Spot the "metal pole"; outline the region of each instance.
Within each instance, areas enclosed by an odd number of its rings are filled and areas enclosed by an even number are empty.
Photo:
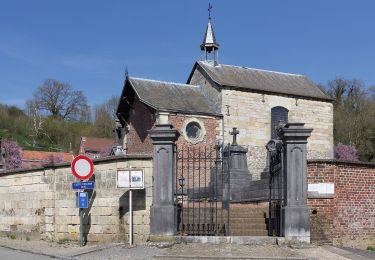
[[[132,217],[133,213],[132,200],[132,191],[130,188],[129,193],[129,245],[132,245],[133,243],[133,226],[132,219],[133,221]]]
[[[83,231],[83,209],[81,208],[79,209],[80,225],[80,245],[81,247],[84,246]]]

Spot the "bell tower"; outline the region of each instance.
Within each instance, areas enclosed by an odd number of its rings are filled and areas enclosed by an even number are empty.
[[[211,21],[211,12],[212,6],[210,3],[208,9],[209,14],[208,18],[208,22],[204,38],[202,43],[200,46],[200,48],[202,52],[202,60],[214,64],[212,65],[217,65],[218,63],[218,53],[219,45],[216,41]]]

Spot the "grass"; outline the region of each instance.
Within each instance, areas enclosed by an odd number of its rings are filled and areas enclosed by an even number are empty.
[[[16,239],[16,235],[12,234],[8,234],[7,237],[12,240],[15,240]]]
[[[18,145],[22,148],[26,150],[43,151],[62,151],[62,149],[55,147],[51,147],[51,146],[47,141],[47,144],[42,144],[38,143],[38,146],[34,147],[33,147],[31,143],[32,141],[31,139],[25,136],[18,133],[11,133],[8,129],[0,128],[0,137],[5,139],[9,139],[17,142]]]
[[[61,239],[56,242],[59,244],[65,244],[69,242],[71,240],[67,239]]]
[[[369,251],[375,251],[375,246],[368,246],[367,249]]]

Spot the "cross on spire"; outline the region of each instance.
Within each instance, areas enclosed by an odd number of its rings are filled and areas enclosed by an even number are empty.
[[[209,19],[211,19],[211,12],[212,6],[210,2],[209,4],[208,10],[209,14]]]
[[[236,138],[239,133],[239,129],[238,131],[236,127],[233,127],[233,130],[229,132],[229,134],[234,136],[233,137],[232,145],[237,145],[237,141],[236,139],[238,138]]]
[[[208,22],[206,30],[202,44],[201,43],[200,48],[202,52],[202,57],[204,54],[204,60],[207,61],[213,62],[214,65],[217,65],[218,61],[218,51],[219,45],[216,41],[211,21],[211,14],[212,6],[210,2],[208,8],[208,13],[209,17],[208,18]]]

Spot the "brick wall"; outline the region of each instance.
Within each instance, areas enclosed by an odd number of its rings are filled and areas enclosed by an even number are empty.
[[[135,99],[131,113],[128,121],[129,125],[127,137],[127,154],[152,154],[152,140],[149,138],[147,130],[151,130],[155,123],[155,116],[153,111],[148,107],[142,103],[137,99]]]
[[[331,243],[335,245],[340,245],[366,248],[368,245],[375,245],[375,164],[371,164],[324,160],[308,161],[308,183],[334,183],[334,194],[332,198],[312,198],[309,196],[308,203],[311,215],[311,240],[318,243]]]
[[[196,148],[200,147],[204,149],[205,146],[214,146],[218,137],[219,139],[220,131],[220,118],[208,117],[197,116],[185,115],[181,115],[169,114],[169,123],[173,125],[176,130],[180,133],[180,135],[176,143],[178,147],[190,145]],[[184,121],[192,118],[195,118],[200,121],[204,128],[206,133],[204,139],[200,142],[194,145],[191,144],[185,139],[183,134],[184,130]]]
[[[178,151],[178,160],[177,177],[186,179],[184,189],[190,189],[194,187],[199,187],[203,189],[203,187],[209,187],[211,179],[211,173],[210,168],[214,167],[216,155],[215,147],[217,138],[220,139],[220,118],[184,115],[175,115],[171,114],[169,117],[169,121],[180,134],[180,135],[176,143]],[[197,119],[205,129],[205,136],[201,142],[194,144],[189,143],[186,139],[183,134],[186,121],[192,118]]]
[[[0,234],[15,234],[17,238],[46,239],[57,241],[66,240],[79,240],[79,210],[76,206],[76,192],[71,189],[71,183],[75,180],[68,164],[63,166],[32,169],[10,172],[0,175]],[[144,169],[145,178],[145,190],[133,191],[133,206],[134,242],[145,242],[149,236],[150,207],[152,202],[152,161],[150,157],[132,157],[128,156],[102,160],[96,160],[94,172],[96,186],[91,196],[89,209],[84,210],[86,214],[84,221],[84,230],[88,234],[87,238],[89,242],[119,242],[128,240],[128,190],[123,188],[117,188],[116,179],[117,169],[130,168]]]

